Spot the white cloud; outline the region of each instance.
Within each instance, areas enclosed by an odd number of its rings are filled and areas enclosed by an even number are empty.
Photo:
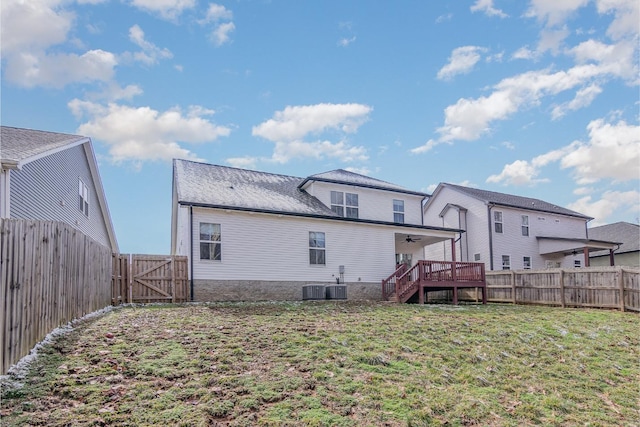
[[[592,196],[585,196],[568,205],[567,208],[587,215],[594,218],[594,221],[590,223],[590,226],[595,226],[607,223],[607,218],[615,212],[626,211],[633,214],[633,216],[637,216],[640,209],[640,192],[636,191],[607,191],[602,194],[601,199],[593,200]]]
[[[576,181],[580,184],[586,184],[598,181],[602,179],[611,179],[615,181],[627,181],[640,179],[639,173],[640,157],[640,126],[630,125],[623,121],[614,124],[608,123],[601,119],[590,122],[588,126],[590,140],[586,143],[575,142],[572,151],[561,159],[561,168],[573,168]]]
[[[212,32],[210,38],[213,43],[217,46],[220,46],[230,41],[230,33],[235,30],[235,24],[232,22],[226,22],[228,23],[223,23],[217,26]]]
[[[145,39],[144,31],[136,24],[129,28],[129,39],[143,50],[133,54],[133,58],[148,65],[156,64],[161,59],[168,59],[173,57],[173,54],[168,49],[164,48],[162,49]]]
[[[471,12],[482,12],[489,16],[497,16],[501,18],[505,18],[509,16],[501,10],[494,8],[493,4],[493,0],[477,0],[470,8]]]
[[[563,42],[568,36],[569,36],[570,32],[565,25],[564,27],[557,29],[544,29],[540,34],[540,38],[538,42],[536,54],[540,55],[545,52],[550,51],[554,54],[558,53]]]
[[[355,173],[367,176],[371,173],[371,170],[369,168],[362,166],[364,167],[346,167],[345,170]]]
[[[425,153],[431,150],[437,145],[441,143],[441,142],[431,139],[421,146],[411,149],[410,152],[416,154],[420,154]]]
[[[589,106],[593,101],[603,90],[596,84],[591,85],[579,90],[573,100],[554,107],[552,111],[552,119],[556,120],[564,116],[569,111],[574,111]]]
[[[195,7],[196,1],[194,0],[131,0],[130,4],[135,7],[148,12],[159,15],[162,18],[168,20],[174,20],[181,15],[183,11]]]
[[[510,164],[505,165],[501,173],[492,175],[487,178],[487,182],[517,185],[533,185],[540,182],[546,182],[548,179],[538,179],[542,167],[558,162],[561,169],[572,169],[574,180],[581,186],[605,179],[621,182],[640,179],[640,126],[629,125],[623,121],[613,124],[600,119],[591,122],[587,127],[591,139],[587,142],[575,141],[565,146],[538,156],[530,161],[522,160],[517,160]]]
[[[62,1],[56,1],[34,0],[30,1],[10,0],[3,0],[1,4],[0,15],[1,22],[0,37],[2,41],[2,57],[26,51],[40,51],[52,46],[66,41],[68,32],[72,27],[75,17],[72,12],[62,9]]]
[[[116,57],[112,53],[101,50],[90,50],[81,55],[73,54],[61,54],[47,55],[43,53],[31,53],[27,52],[13,55],[7,62],[5,73],[7,80],[18,85],[29,88],[37,86],[60,88],[70,83],[79,82],[85,83],[99,81],[106,82],[112,79],[117,62]]]
[[[272,118],[252,128],[252,134],[266,139],[275,143],[272,160],[279,163],[285,163],[294,158],[311,158],[320,159],[326,157],[338,158],[345,162],[368,160],[366,148],[350,146],[344,139],[334,143],[328,140],[304,141],[310,135],[318,135],[325,132],[337,132],[342,134],[355,133],[362,124],[367,121],[372,108],[366,105],[358,104],[324,104],[301,106],[288,106],[284,110],[276,112]]]
[[[225,162],[233,167],[245,169],[251,169],[255,170],[257,163],[259,159],[256,157],[248,156],[244,156],[246,157],[227,158]]]
[[[337,42],[338,46],[342,47],[346,47],[350,45],[352,43],[356,41],[356,36],[354,36],[350,38],[342,38]]]
[[[227,9],[223,6],[215,3],[211,3],[207,9],[207,13],[204,19],[197,22],[203,25],[211,22],[216,23],[223,20],[233,20],[233,12]]]
[[[441,15],[436,18],[435,22],[438,24],[444,22],[449,21],[453,18],[453,14],[452,13],[448,13],[450,14]]]
[[[116,162],[128,161],[169,160],[175,158],[198,159],[196,155],[181,146],[180,143],[202,143],[215,141],[217,138],[230,135],[230,128],[214,124],[205,117],[212,115],[214,111],[198,106],[191,106],[185,114],[179,107],[162,112],[146,107],[133,107],[111,103],[105,105],[74,99],[68,105],[73,114],[79,119],[84,118],[89,119],[79,126],[77,132],[87,135],[108,145],[111,159]]]
[[[599,13],[604,14],[613,13],[615,18],[607,30],[607,34],[614,40],[618,40],[625,37],[629,36],[633,37],[637,36],[640,29],[638,22],[640,22],[640,3],[636,0],[597,0],[596,2]]]
[[[486,49],[478,46],[462,46],[464,47],[459,47],[453,50],[449,58],[449,63],[442,67],[437,74],[437,78],[443,80],[449,80],[457,75],[469,73],[481,58],[480,53],[486,52]]]
[[[570,16],[580,8],[587,5],[590,0],[564,0],[560,1],[556,0],[531,0],[530,7],[526,13],[525,16],[537,19],[542,22],[546,22],[546,25],[550,27],[560,25]]]

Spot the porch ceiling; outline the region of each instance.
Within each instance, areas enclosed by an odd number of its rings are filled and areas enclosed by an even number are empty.
[[[451,239],[451,236],[437,236],[425,234],[415,233],[395,233],[395,243],[397,248],[402,247],[415,249],[421,247],[427,246],[432,244],[437,243]]]
[[[593,252],[605,250],[616,249],[619,245],[618,243],[592,240],[588,239],[578,239],[556,238],[538,237],[539,254],[549,256],[557,255],[558,256],[563,256],[581,254],[586,250],[589,252]]]

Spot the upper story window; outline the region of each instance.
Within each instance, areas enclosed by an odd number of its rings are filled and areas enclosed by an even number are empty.
[[[200,260],[208,260],[221,261],[221,228],[220,224],[208,223],[200,223],[199,227],[200,253]]]
[[[525,236],[529,236],[529,217],[526,215],[522,215],[521,218],[521,223],[522,235]]]
[[[495,211],[494,214],[494,228],[496,233],[503,233],[503,213],[500,211]]]
[[[404,201],[395,199],[393,201],[393,206],[394,222],[397,223],[404,223]]]
[[[358,194],[352,193],[346,193],[335,191],[331,191],[331,210],[342,217],[351,218],[359,218],[359,207]]]
[[[79,209],[85,216],[89,217],[89,193],[88,188],[80,178],[79,181]]]
[[[325,232],[309,232],[309,261],[311,265],[325,265],[326,263]]]

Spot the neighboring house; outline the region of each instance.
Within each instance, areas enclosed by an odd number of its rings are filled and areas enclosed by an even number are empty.
[[[103,245],[115,252],[119,251],[90,138],[82,136],[1,126],[0,143],[0,218],[30,219],[58,221],[69,224]]]
[[[589,266],[589,253],[593,251],[612,250],[617,247],[614,242],[589,239],[587,233],[587,224],[592,218],[577,212],[540,200],[445,183],[440,183],[424,206],[424,223],[465,230],[456,244],[457,261],[484,262],[487,270],[565,268]],[[446,259],[452,251],[447,242],[425,248],[425,259]]]
[[[381,299],[381,281],[394,273],[398,262],[415,263],[422,257],[424,245],[455,239],[460,230],[423,225],[421,208],[426,194],[409,190],[399,186],[344,170],[338,170],[302,178],[174,159],[173,171],[172,232],[171,253],[189,256],[193,299],[198,300],[301,300],[303,285],[345,283],[349,299]]]
[[[618,222],[616,223],[589,228],[588,231],[589,238],[594,239],[620,242],[617,248],[613,252],[615,266],[616,265],[640,267],[640,225],[626,222]],[[590,254],[590,262],[592,266],[606,266],[611,265],[610,255],[609,251],[598,251]]]

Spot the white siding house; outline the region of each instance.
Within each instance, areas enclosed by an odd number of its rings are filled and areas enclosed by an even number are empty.
[[[394,272],[399,261],[416,263],[422,256],[424,245],[455,239],[459,229],[423,225],[421,207],[426,194],[411,191],[389,183],[342,170],[301,178],[174,159],[172,218],[172,254],[189,256],[193,296],[194,300],[296,300],[302,298],[302,286],[306,284],[346,284],[348,299],[381,299],[381,281]]]
[[[605,251],[592,252],[590,255],[590,262],[592,266],[607,266],[611,264],[611,259],[613,255],[615,265],[640,267],[640,225],[626,222],[618,222],[599,226],[588,229],[589,238],[594,239],[618,242],[617,246],[612,253]]]
[[[484,262],[487,270],[519,269],[541,269],[559,267],[569,268],[589,266],[589,251],[611,250],[616,247],[613,242],[589,239],[587,235],[587,223],[593,218],[541,200],[449,184],[441,182],[424,206],[424,223],[466,230],[456,244],[455,252],[459,261]],[[425,248],[425,259],[447,259],[451,251],[449,241]]]
[[[64,222],[76,228],[114,252],[118,252],[118,247],[90,138],[82,136],[2,126],[0,142],[0,217],[7,218],[45,220]]]

